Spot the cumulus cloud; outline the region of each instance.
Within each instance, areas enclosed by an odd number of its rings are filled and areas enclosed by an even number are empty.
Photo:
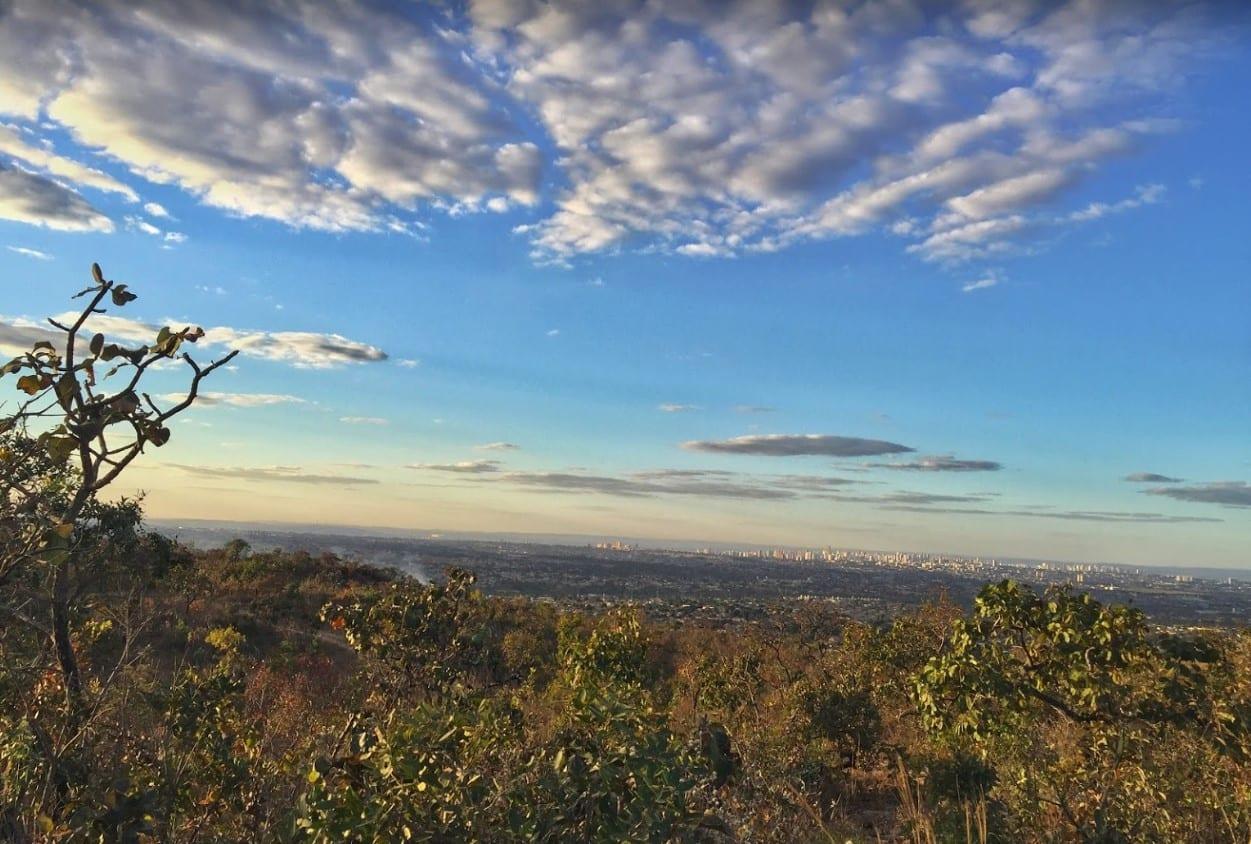
[[[384,361],[389,356],[380,348],[335,334],[287,331],[271,332],[218,326],[206,328],[198,346],[237,349],[244,355],[308,369],[325,369],[343,365]],[[121,317],[98,315],[89,319],[89,326],[110,336],[133,342],[151,342],[160,328],[152,324]]]
[[[843,457],[869,456],[913,452],[914,448],[887,441],[830,435],[806,434],[802,435],[778,434],[748,435],[724,440],[701,440],[684,442],[681,446],[688,450],[712,453],[775,456],[817,455]]]
[[[138,196],[133,189],[101,171],[55,153],[49,143],[31,143],[14,125],[0,124],[0,155],[4,155],[28,168],[32,168],[47,174],[51,177],[63,179],[76,185],[109,193],[119,194],[128,201],[134,202],[138,200]]]
[[[541,160],[512,114],[515,107],[499,94],[490,63],[468,48],[449,14],[412,15],[401,9],[366,3],[202,7],[193,3],[105,4],[86,12],[68,0],[20,0],[7,10],[0,56],[0,113],[54,121],[78,142],[149,180],[181,187],[208,204],[238,214],[333,231],[406,229],[395,215],[423,204],[464,212],[507,203],[536,203]]]
[[[1128,482],[1137,483],[1182,483],[1183,479],[1168,476],[1161,474],[1150,472],[1137,472],[1125,476],[1123,480]]]
[[[384,361],[388,355],[378,347],[349,339],[341,335],[290,331],[273,332],[242,330],[226,327],[206,328],[202,343],[238,349],[241,354],[291,365],[301,368],[325,369],[342,365]]]
[[[165,464],[171,467],[190,474],[213,479],[226,479],[247,481],[291,483],[337,486],[350,486],[378,484],[376,479],[350,476],[321,474],[307,471],[300,467],[277,466],[271,467],[223,467],[176,464]]]
[[[1222,481],[1180,486],[1159,487],[1143,490],[1145,494],[1168,497],[1178,501],[1215,504],[1231,507],[1251,507],[1251,484],[1240,481]]]
[[[1118,97],[1146,97],[1175,85],[1187,68],[1182,44],[1201,54],[1212,39],[1200,16],[1153,4],[1070,3],[1037,8],[1010,26],[974,5],[936,4],[885,13],[875,4],[836,10],[827,6],[694,3],[580,8],[572,3],[517,5],[504,15],[492,4],[475,4],[475,39],[509,68],[509,92],[534,105],[562,153],[570,185],[558,196],[556,213],[526,229],[540,256],[558,258],[637,242],[687,255],[710,256],[780,248],[797,240],[849,235],[912,218],[918,254],[936,260],[961,260],[1001,252],[1030,231],[1034,211],[1057,201],[1108,158],[1128,153],[1152,125],[1109,119]],[[952,227],[964,231],[926,243]]]
[[[921,457],[917,460],[899,463],[888,462],[867,464],[874,468],[909,471],[944,472],[964,472],[997,471],[1002,469],[1002,464],[996,461],[971,459],[959,459],[951,455]]]
[[[485,474],[496,473],[500,471],[500,460],[474,460],[440,464],[411,464],[406,468],[463,474]]]
[[[566,261],[577,254],[635,246],[695,256],[731,255],[875,230],[895,230],[924,259],[956,262],[1004,252],[1022,237],[1063,219],[1068,226],[1149,203],[1145,196],[1073,210],[1063,205],[1073,188],[1169,125],[1158,117],[1167,93],[1199,69],[1221,34],[1220,3],[1192,5],[1094,0],[995,7],[980,3],[880,4],[682,2],[678,3],[480,2],[416,13],[366,2],[205,6],[193,3],[96,4],[89,15],[70,0],[19,0],[8,5],[0,32],[0,110],[24,131],[48,122],[102,161],[151,181],[175,186],[226,212],[328,230],[410,231],[424,208],[456,214],[534,207],[550,195],[553,210],[518,226],[539,260]],[[13,155],[42,176],[131,198],[133,191],[96,167],[67,159],[13,129]],[[20,212],[0,200],[0,215],[75,230],[104,229],[108,218],[28,202]]]
[[[0,354],[15,356],[29,352],[36,342],[48,342],[59,343],[62,336],[35,322],[20,318],[0,317]]]
[[[77,232],[111,232],[114,228],[113,222],[76,192],[50,179],[0,163],[0,218],[44,227],[55,230]]]

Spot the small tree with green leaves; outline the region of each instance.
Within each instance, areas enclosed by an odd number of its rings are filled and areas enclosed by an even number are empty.
[[[73,472],[57,477],[63,495],[47,497],[48,488],[9,484],[6,493],[6,526],[12,532],[8,570],[15,560],[39,560],[51,570],[50,630],[71,716],[78,717],[84,706],[81,673],[70,633],[74,570],[78,561],[77,524],[90,502],[150,446],[160,447],[170,439],[169,421],[194,403],[202,380],[235,356],[234,351],[203,368],[182,350],[185,343],[194,343],[205,334],[200,327],[160,328],[152,343],[126,347],[109,341],[103,333],[86,334],[91,316],[106,313],[105,303],[121,308],[138,297],[125,285],[106,279],[98,264],[92,264],[93,283],[74,296],[88,301],[72,322],[48,320],[64,339],[38,341],[30,351],[0,366],[0,377],[16,376],[16,389],[24,396],[15,413],[0,420],[0,432],[18,431],[44,452],[38,459],[54,472],[68,465]],[[179,357],[193,370],[187,396],[163,409],[142,387],[143,378],[155,365]]]
[[[195,402],[202,381],[234,357],[234,351],[203,367],[183,350],[204,335],[200,327],[160,328],[149,344],[121,345],[90,329],[92,317],[126,305],[137,297],[125,285],[106,279],[99,266],[92,264],[92,283],[74,297],[86,302],[72,320],[50,320],[49,338],[0,366],[0,378],[16,390],[10,413],[0,416],[0,644],[5,670],[0,672],[0,707],[15,715],[6,733],[28,735],[42,771],[40,787],[13,798],[50,824],[73,803],[75,790],[91,783],[92,771],[84,755],[109,693],[136,658],[134,647],[143,624],[139,604],[115,576],[138,555],[140,510],[136,501],[105,502],[99,497],[147,448],[163,446],[170,438],[169,422]],[[180,359],[192,370],[186,397],[172,403],[161,402],[144,391],[145,378],[158,365]],[[84,677],[83,650],[109,638],[110,661]],[[58,706],[48,694],[60,685]]]
[[[1180,828],[1170,812],[1171,792],[1203,787],[1204,766],[1162,765],[1152,759],[1158,749],[1192,740],[1221,756],[1235,751],[1242,720],[1212,704],[1212,685],[1227,673],[1220,651],[1202,639],[1154,634],[1139,609],[1104,605],[1088,594],[1057,586],[1040,595],[1024,584],[1006,581],[983,588],[970,617],[956,621],[942,648],[916,676],[913,697],[923,721],[935,736],[975,750],[999,771],[997,788],[1018,811],[1018,821],[1025,829],[1050,825],[1058,816],[1079,839],[1088,841],[1167,840]]]

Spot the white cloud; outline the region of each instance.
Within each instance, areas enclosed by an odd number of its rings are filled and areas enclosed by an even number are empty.
[[[420,367],[420,361],[415,359],[399,359],[395,362],[401,367],[410,369]]]
[[[966,220],[979,220],[1012,212],[1024,206],[1031,206],[1054,195],[1072,179],[1071,174],[1062,169],[1053,168],[1031,172],[1010,178],[985,186],[965,195],[951,198],[945,204],[948,209]]]
[[[154,202],[146,202],[143,206],[145,212],[154,217],[170,219],[172,215],[161,204]]]
[[[333,230],[386,230],[407,228],[393,213],[423,203],[469,209],[536,203],[541,162],[537,147],[525,137],[490,77],[490,63],[477,60],[447,14],[413,16],[402,10],[361,3],[207,8],[185,3],[99,5],[89,14],[64,0],[20,0],[7,16],[0,52],[0,111],[31,121],[41,114],[69,132],[77,142],[114,160],[147,180],[180,186],[207,204],[244,216],[270,217],[293,225]]]
[[[699,407],[693,404],[671,403],[663,403],[657,406],[658,411],[668,413],[680,413],[696,411]]]
[[[98,4],[89,15],[68,0],[16,0],[0,30],[0,111],[16,123],[0,131],[0,153],[24,164],[0,170],[0,217],[69,230],[109,231],[113,224],[75,190],[103,190],[137,201],[134,190],[92,164],[66,158],[62,131],[78,143],[81,156],[174,187],[229,213],[327,230],[415,231],[422,211],[524,213],[549,197],[553,208],[515,226],[541,261],[566,262],[579,253],[637,247],[702,257],[773,251],[801,240],[846,236],[882,228],[898,233],[922,256],[950,262],[1002,251],[1033,232],[1044,204],[1053,216],[1081,213],[1063,205],[1076,183],[1095,178],[1102,163],[1175,126],[1160,110],[1167,93],[1197,71],[1223,35],[1217,2],[1193,6],[1095,0],[1054,3],[727,3],[711,0],[678,3],[474,2],[465,16],[440,8],[419,15],[363,2],[205,6],[192,3]],[[26,137],[43,122],[57,130],[59,153]],[[145,203],[149,218],[168,218],[162,205]]]
[[[560,335],[560,329],[553,328],[546,332],[546,336],[551,337],[555,337]]]
[[[201,343],[237,349],[244,355],[292,365],[298,368],[330,368],[342,365],[382,361],[388,357],[384,351],[372,345],[352,340],[337,334],[286,331],[276,332],[242,330],[226,327],[205,328],[205,336]]]
[[[0,155],[6,155],[28,167],[37,169],[54,177],[58,177],[79,186],[117,194],[132,202],[138,201],[138,196],[133,189],[101,171],[55,153],[49,144],[36,144],[28,142],[17,127],[9,124],[0,124]]]
[[[1164,185],[1152,184],[1138,187],[1134,196],[1112,203],[1094,202],[1079,210],[1067,215],[1066,220],[1072,222],[1082,222],[1096,220],[1106,216],[1123,212],[1161,201],[1165,193]]]
[[[127,228],[134,230],[153,236],[161,236],[163,230],[140,217],[133,215],[127,215],[124,219]]]
[[[225,349],[237,349],[243,355],[308,369],[325,369],[345,365],[384,361],[389,356],[380,348],[335,334],[285,331],[275,332],[239,329],[220,326],[204,328],[204,336],[190,351],[200,348],[212,353]],[[104,314],[95,314],[86,323],[88,330],[104,333],[110,341],[136,344],[153,342],[159,331],[158,325],[140,320]],[[39,340],[60,341],[61,335],[27,319],[0,316],[0,349],[18,349],[13,354],[29,350],[31,344]],[[55,317],[63,323],[73,320],[78,314],[64,313]],[[178,323],[171,321],[165,324],[174,325]]]
[[[389,420],[380,417],[358,416],[345,416],[338,419],[342,423],[356,425],[384,426],[389,425]]]
[[[520,446],[511,442],[503,441],[496,441],[475,446],[474,449],[482,451],[513,451],[520,450]]]
[[[222,405],[247,408],[278,405],[283,404],[304,404],[305,400],[295,396],[284,394],[243,393],[209,392],[200,392],[197,397],[197,406],[203,405],[207,406]],[[178,393],[172,393],[161,396],[165,400],[171,402],[181,401],[186,395]]]
[[[44,227],[55,230],[77,232],[111,232],[114,227],[112,221],[76,192],[44,177],[0,164],[0,218]]]
[[[995,286],[999,283],[999,277],[994,273],[987,273],[980,278],[966,283],[961,288],[962,292],[967,293],[989,288]]]
[[[6,247],[9,251],[38,260],[45,261],[55,260],[53,255],[36,249],[25,247],[10,245]]]
[[[59,342],[60,336],[44,325],[26,319],[0,316],[0,353],[11,357],[29,352],[36,342]]]

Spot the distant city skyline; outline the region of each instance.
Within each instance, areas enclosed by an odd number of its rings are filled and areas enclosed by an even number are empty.
[[[149,516],[930,551],[973,556],[1251,568],[1251,201],[1248,10],[1234,2],[827,3],[454,3],[442,9],[370,2],[275,6],[264,14],[189,2],[82,4],[20,0],[0,11],[0,352],[15,355],[43,336],[42,319],[68,311],[94,260],[141,298],[95,324],[118,339],[141,341],[167,321],[206,327],[197,357],[241,349],[161,447],[144,455],[117,493],[145,492]],[[154,399],[176,395],[183,381],[175,370],[158,372]]]

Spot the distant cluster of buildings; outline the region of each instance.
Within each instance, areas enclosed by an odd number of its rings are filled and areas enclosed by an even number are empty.
[[[637,550],[637,546],[633,544],[625,543],[619,540],[615,540],[610,542],[604,542],[596,543],[593,547],[597,550],[601,550],[623,552],[632,552]]]

